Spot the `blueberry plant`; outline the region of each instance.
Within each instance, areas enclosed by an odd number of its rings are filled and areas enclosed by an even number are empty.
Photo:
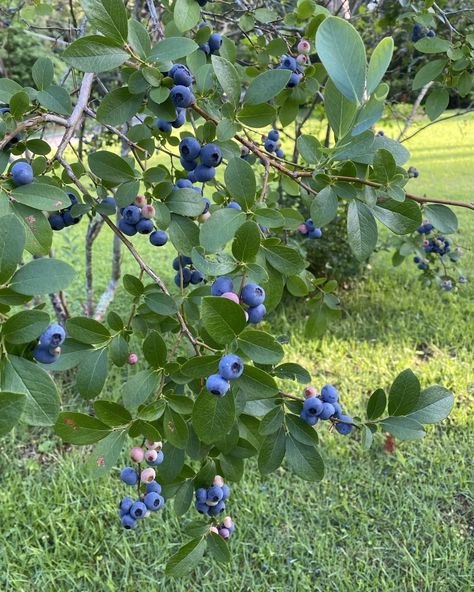
[[[249,7],[247,2],[147,1],[134,10],[119,0],[81,0],[82,23],[62,54],[66,69],[58,82],[52,61],[41,57],[31,70],[35,87],[23,87],[11,78],[0,79],[0,173],[0,436],[20,422],[35,426],[51,426],[64,441],[78,445],[94,445],[88,464],[92,476],[107,476],[124,486],[117,513],[122,526],[130,530],[165,505],[172,504],[189,540],[168,560],[167,573],[178,576],[197,565],[206,550],[218,561],[230,560],[229,540],[236,527],[229,513],[239,490],[227,484],[241,480],[246,460],[255,456],[263,476],[278,469],[284,461],[301,480],[322,480],[325,468],[318,447],[328,431],[355,438],[367,450],[377,432],[388,432],[401,439],[423,438],[425,425],[444,420],[453,406],[453,393],[438,384],[422,388],[416,375],[407,368],[387,388],[375,388],[361,417],[351,411],[351,396],[330,385],[313,386],[310,372],[295,361],[285,359],[284,338],[273,336],[268,318],[287,292],[303,299],[310,312],[305,333],[311,338],[341,313],[335,284],[308,272],[301,241],[325,238],[322,229],[342,210],[347,212],[347,239],[356,256],[364,261],[376,247],[379,222],[411,244],[425,218],[430,220],[429,255],[444,258],[449,242],[439,234],[456,230],[457,220],[450,206],[474,208],[472,204],[412,194],[405,189],[410,174],[404,167],[410,155],[402,144],[372,130],[382,115],[390,85],[383,80],[392,58],[393,40],[386,36],[368,51],[354,26],[311,0]],[[104,321],[80,315],[55,323],[42,297],[65,290],[76,273],[73,265],[50,256],[54,233],[84,222],[99,219],[132,255],[138,271],[122,278],[131,306],[126,319],[111,309]],[[445,27],[445,34],[421,39],[426,54],[442,52],[447,63],[472,52],[472,40]],[[89,412],[64,410],[53,376],[64,371],[74,371],[77,391],[91,403]],[[98,125],[118,139],[116,145],[80,153],[73,138],[86,121]],[[174,285],[167,285],[140,252],[144,233],[152,246],[173,252]],[[118,394],[101,397],[112,367],[128,368],[128,377]],[[312,106],[328,124],[327,140],[306,131]],[[131,466],[114,471],[123,447],[130,447]],[[63,129],[56,147],[47,142],[50,127]],[[71,74],[80,82],[69,94],[64,85]],[[283,151],[283,142],[294,139],[294,157]],[[425,258],[425,243],[415,244]],[[119,142],[128,149],[119,155]]]

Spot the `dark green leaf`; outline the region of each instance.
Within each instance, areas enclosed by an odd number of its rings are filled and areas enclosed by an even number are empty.
[[[67,321],[66,327],[68,335],[77,341],[88,344],[96,344],[103,343],[109,340],[111,336],[109,330],[101,323],[90,318],[84,317],[73,317]]]
[[[204,390],[199,395],[195,403],[192,415],[192,421],[193,427],[197,435],[203,442],[208,444],[216,442],[223,438],[232,428],[235,418],[235,410],[234,397],[230,391],[222,397],[215,396]]]
[[[169,560],[166,566],[166,574],[170,576],[177,577],[185,575],[194,569],[200,563],[203,556],[206,545],[205,540],[200,537],[190,541],[179,549]]]
[[[108,366],[108,352],[106,348],[89,351],[80,365],[76,377],[76,386],[81,395],[85,398],[91,399],[99,395],[103,388],[107,378]]]
[[[425,434],[422,425],[417,421],[408,417],[401,416],[397,417],[389,417],[380,423],[383,430],[402,440],[421,439]]]
[[[120,44],[105,37],[94,35],[79,38],[69,45],[63,54],[63,57],[66,62],[79,70],[85,72],[99,73],[115,69],[124,63],[130,57],[128,52],[125,51]]]
[[[215,533],[211,532],[206,539],[209,552],[213,559],[219,562],[224,563],[230,562],[231,556],[229,549],[228,543],[219,535]]]
[[[414,410],[420,395],[420,384],[418,379],[411,369],[406,369],[397,376],[392,385],[389,392],[388,403],[388,414],[398,416],[405,415]]]
[[[39,337],[43,331],[45,331],[49,324],[49,316],[46,312],[38,310],[25,310],[17,313],[8,318],[4,324],[2,330],[2,334],[9,343],[18,344],[28,343]]]
[[[201,316],[204,328],[215,341],[220,344],[225,344],[229,343],[242,332],[246,325],[246,321],[243,309],[236,303],[226,298],[214,297],[204,297],[202,303]]]
[[[8,433],[19,421],[26,403],[26,396],[22,393],[4,392],[0,392],[0,437]]]
[[[353,200],[349,203],[347,221],[348,241],[351,248],[357,259],[364,260],[368,258],[375,248],[377,241],[377,226],[373,214],[365,204],[357,200]]]
[[[233,382],[244,394],[246,400],[249,401],[270,398],[276,396],[279,390],[275,381],[267,372],[256,367],[246,364],[242,376]]]
[[[93,417],[81,413],[69,412],[61,412],[55,424],[55,432],[67,443],[82,445],[95,443],[104,438],[111,433],[111,429],[105,424]]]
[[[61,210],[71,205],[71,201],[64,191],[56,187],[49,184],[32,182],[33,183],[15,188],[12,194],[17,202],[38,210],[55,211]]]
[[[97,111],[97,120],[102,123],[114,126],[120,125],[132,119],[139,109],[143,100],[143,94],[131,94],[127,86],[124,86],[113,90],[102,99]]]
[[[283,358],[284,354],[283,348],[275,339],[272,335],[263,331],[250,329],[247,329],[240,334],[238,341],[238,346],[250,359],[257,363],[266,364],[276,364]]]
[[[452,392],[441,386],[437,385],[433,385],[421,391],[420,396],[413,410],[407,416],[423,424],[437,423],[445,419],[451,411],[454,403],[454,397]]]
[[[147,370],[143,370],[132,376],[124,385],[122,391],[122,396],[124,404],[132,413],[137,410],[138,406],[146,402],[147,400],[157,388],[160,380],[160,373],[158,372]]]
[[[367,415],[368,419],[372,420],[376,419],[381,416],[384,412],[386,407],[387,402],[387,398],[384,390],[379,388],[373,392],[367,404]]]
[[[235,238],[232,244],[232,253],[237,260],[243,262],[250,262],[254,260],[260,248],[260,231],[257,224],[254,222],[249,220],[242,225],[237,231],[235,235]]]
[[[432,204],[424,208],[424,215],[428,218],[435,228],[444,233],[453,233],[457,231],[458,227],[458,221],[456,216],[452,210],[446,206],[438,204]]]
[[[321,481],[324,475],[324,463],[316,447],[304,444],[290,435],[286,441],[286,455],[290,468],[301,478],[307,481]]]
[[[226,187],[232,198],[236,199],[240,204],[247,209],[251,207],[255,200],[256,186],[255,174],[252,167],[243,159],[239,157],[230,160],[224,172],[224,176]]]
[[[281,464],[285,455],[285,433],[283,428],[281,428],[275,433],[273,433],[264,439],[261,446],[258,458],[258,466],[259,470],[262,475],[268,474],[274,472]]]
[[[17,265],[21,262],[26,239],[25,232],[22,225],[13,214],[0,217],[0,284],[4,284],[12,275],[16,269]]]
[[[127,41],[128,31],[127,13],[124,5],[122,1],[110,0],[81,0],[81,4],[90,24],[106,36],[120,43]]]
[[[240,81],[238,73],[234,65],[226,59],[220,56],[212,55],[211,58],[212,65],[218,81],[227,96],[234,104],[238,104],[240,97]],[[195,0],[188,0],[190,1],[195,3]]]
[[[231,240],[233,239],[239,227],[247,220],[244,212],[231,208],[223,208],[214,212],[208,220],[201,225],[199,237],[199,241],[206,251],[212,253],[219,251]]]

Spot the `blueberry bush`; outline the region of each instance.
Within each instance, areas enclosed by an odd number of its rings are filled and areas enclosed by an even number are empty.
[[[424,426],[445,420],[453,406],[454,394],[440,385],[423,386],[409,368],[387,385],[375,385],[363,417],[351,416],[351,396],[330,385],[313,386],[309,372],[296,361],[285,359],[285,337],[272,335],[266,320],[288,291],[309,308],[306,337],[315,338],[341,314],[336,282],[309,273],[302,241],[323,241],[327,227],[342,211],[347,219],[347,241],[358,260],[365,261],[377,245],[379,222],[400,238],[397,259],[411,255],[430,280],[436,278],[447,292],[465,281],[463,274],[451,277],[445,268],[456,252],[446,234],[456,231],[458,222],[451,206],[474,209],[473,204],[407,193],[405,186],[413,172],[403,168],[410,155],[400,142],[372,130],[382,116],[390,85],[383,80],[391,64],[394,43],[390,35],[367,47],[353,24],[310,0],[287,3],[210,2],[191,0],[136,3],[133,8],[118,0],[82,0],[76,8],[76,38],[66,44],[60,80],[51,59],[40,57],[31,69],[35,87],[24,87],[12,78],[0,78],[0,371],[0,437],[20,423],[52,427],[65,442],[93,447],[88,465],[92,477],[106,477],[115,467],[123,448],[130,447],[131,464],[112,476],[114,487],[123,482],[118,521],[129,530],[171,502],[188,540],[168,561],[167,573],[181,576],[199,563],[204,553],[221,562],[230,560],[229,540],[236,527],[229,513],[238,499],[238,484],[247,459],[255,457],[264,476],[286,463],[301,480],[321,481],[325,468],[319,448],[326,429],[355,438],[367,450],[378,431],[404,440],[424,437]],[[111,308],[103,321],[90,315],[52,318],[44,296],[61,294],[76,275],[73,264],[52,257],[54,233],[98,219],[136,260],[137,274],[122,277],[130,301],[130,313],[125,319]],[[438,81],[438,95],[431,99],[432,116],[444,111],[447,93],[458,84],[465,94],[473,56],[474,34],[456,31],[443,11],[436,36],[417,27],[420,17],[429,26],[433,17],[430,1],[413,7],[404,1],[405,14],[417,31],[416,47],[426,59],[416,76]],[[140,253],[145,234],[152,246],[172,250],[175,285],[168,286]],[[54,376],[73,371],[77,392],[90,403],[90,412],[64,411]],[[128,377],[114,401],[100,397],[112,368],[128,368]],[[89,149],[82,146],[87,123],[116,138],[116,143]],[[304,131],[314,108],[328,127],[321,137]],[[48,129],[62,129],[56,145],[48,142]],[[70,75],[79,83],[69,93],[64,85]],[[80,148],[74,144],[79,128],[82,132]],[[377,2],[370,2],[369,13],[378,11]],[[293,155],[282,147],[293,144]]]

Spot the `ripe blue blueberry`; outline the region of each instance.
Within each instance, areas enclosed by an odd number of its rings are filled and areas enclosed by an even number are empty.
[[[119,509],[122,514],[123,515],[128,514],[134,502],[134,501],[131,497],[127,496],[123,498],[122,499],[120,503],[119,508]]]
[[[278,131],[275,129],[271,129],[267,136],[268,138],[268,139],[274,142],[278,142],[280,136]]]
[[[202,514],[208,514],[209,512],[209,507],[205,502],[203,503],[196,501],[195,503],[195,507],[198,512]]]
[[[196,181],[201,182],[205,182],[209,181],[214,178],[215,174],[215,168],[212,166],[207,166],[203,164],[200,164],[195,168],[194,173]]]
[[[126,529],[133,529],[137,527],[137,523],[135,519],[129,514],[125,514],[121,519],[121,525]]]
[[[195,170],[198,165],[197,161],[195,160],[188,160],[183,157],[180,157],[180,162],[182,166],[185,170],[190,172]]]
[[[82,217],[73,217],[70,211],[68,210],[67,210],[63,212],[62,216],[64,224],[66,227],[74,225],[80,222],[81,218]]]
[[[221,501],[223,497],[223,493],[222,488],[216,485],[212,485],[207,491],[207,502],[216,503]]]
[[[15,186],[19,186],[26,185],[32,183],[33,179],[33,169],[27,162],[22,161],[20,162],[15,162],[11,169],[12,181]]]
[[[208,42],[209,47],[212,54],[216,53],[220,48],[222,44],[223,40],[221,35],[217,33],[214,33],[210,35]]]
[[[195,493],[195,497],[197,502],[202,503],[206,503],[207,499],[207,490],[204,488],[198,488]]]
[[[301,79],[301,75],[294,72],[293,72],[290,77],[289,82],[288,80],[287,86],[288,88],[292,88],[298,85]]]
[[[202,282],[204,278],[203,274],[197,270],[193,270],[191,274],[190,283],[194,285],[198,284]]]
[[[210,53],[210,48],[209,43],[203,43],[199,45],[199,49],[203,51],[206,55],[209,55]],[[199,0],[198,1],[199,3]]]
[[[190,283],[191,275],[192,273],[190,269],[186,267],[182,267],[175,277],[175,282],[178,286],[178,288],[181,284],[181,281],[186,284]]]
[[[222,153],[220,148],[215,144],[210,143],[203,146],[200,152],[200,159],[202,164],[209,167],[214,167],[219,166],[222,161]]]
[[[230,495],[231,491],[230,487],[226,484],[225,484],[221,487],[223,494],[222,500],[224,501],[228,499]]]
[[[161,486],[158,482],[154,480],[149,483],[146,484],[146,493],[150,493],[154,492],[160,494],[161,492]]]
[[[136,229],[139,233],[144,234],[148,234],[152,233],[154,229],[154,225],[152,221],[149,219],[143,218],[136,224]]]
[[[226,292],[233,292],[234,287],[233,282],[231,278],[227,276],[219,276],[214,282],[211,287],[211,294],[214,296],[221,296]]]
[[[193,184],[187,179],[180,179],[176,182],[175,186],[177,189],[184,188],[193,188]]]
[[[291,56],[287,55],[283,55],[281,58],[280,63],[283,68],[286,69],[292,70],[294,72],[297,68],[297,64],[296,59]]]
[[[192,85],[192,76],[189,70],[185,65],[181,64],[175,64],[171,69],[168,74],[173,80],[176,85],[182,85],[188,87]]]
[[[33,351],[33,356],[35,360],[41,363],[45,364],[49,364],[53,363],[58,359],[59,355],[51,353],[49,348],[41,345],[37,345]]]
[[[333,404],[335,410],[334,417],[338,418],[340,417],[342,413],[342,409],[341,405],[337,402],[332,403],[332,406]]]
[[[244,303],[251,307],[255,307],[260,305],[264,302],[265,298],[265,292],[263,288],[257,284],[249,283],[244,286],[242,290],[241,297]]]
[[[320,228],[314,228],[310,230],[309,229],[308,236],[309,238],[314,239],[318,239],[322,237],[322,232]]]
[[[50,325],[42,334],[39,340],[41,345],[49,347],[55,348],[63,344],[66,337],[65,331],[61,325],[55,323]]]
[[[240,205],[236,201],[231,201],[227,206],[228,208],[237,209],[235,210],[240,210],[242,209]]]
[[[340,415],[339,419],[343,422],[348,422],[346,423],[342,423],[338,422],[335,424],[335,428],[337,432],[343,435],[347,435],[352,431],[353,427],[352,423],[353,419],[352,417],[345,415]]]
[[[303,409],[300,415],[300,417],[310,425],[313,426],[318,422],[318,417],[316,416],[307,414]]]
[[[183,138],[179,144],[179,151],[181,156],[185,159],[190,161],[194,160],[199,157],[201,150],[201,145],[195,137],[191,136],[187,136]]]
[[[170,133],[172,130],[172,126],[171,122],[169,122],[163,119],[157,119],[156,121],[156,125],[157,129],[163,133]]]
[[[317,397],[309,397],[304,401],[303,406],[303,411],[306,415],[311,416],[319,416],[323,409],[323,402]]]
[[[211,516],[216,516],[223,512],[225,509],[225,504],[223,500],[220,500],[216,505],[212,506],[209,507],[209,512],[207,513]]]
[[[260,305],[253,307],[249,307],[247,310],[248,317],[248,321],[252,324],[258,324],[264,317],[266,313],[266,309],[264,305],[260,303]]]
[[[138,223],[141,217],[141,210],[137,206],[131,205],[124,208],[122,214],[122,218],[129,224],[134,225]]]
[[[218,374],[213,374],[208,377],[206,381],[206,387],[209,392],[214,395],[222,397],[226,394],[230,387],[230,383],[228,381]]]
[[[230,354],[225,356],[220,360],[219,365],[219,374],[226,380],[239,378],[242,374],[244,369],[244,364],[240,357],[234,354]]]
[[[333,385],[327,384],[321,389],[321,397],[323,401],[329,403],[333,404],[338,401],[338,399],[339,395],[337,390]]]
[[[138,480],[138,474],[136,470],[132,467],[126,467],[121,471],[120,476],[121,480],[125,483],[132,486],[137,484]]]
[[[57,214],[53,214],[48,217],[49,224],[52,229],[52,230],[59,231],[66,227],[62,216],[63,215]]]
[[[308,218],[305,222],[305,224],[309,232],[315,228],[315,226],[313,222],[312,218]]]
[[[323,420],[327,420],[335,414],[335,410],[334,406],[330,403],[324,402],[323,407],[319,415],[319,419]]]
[[[176,115],[176,119],[175,120],[171,122],[172,127],[177,129],[178,128],[182,127],[185,123],[186,119],[186,110],[184,109],[177,109]]]
[[[166,232],[162,230],[156,230],[150,234],[149,240],[152,245],[157,246],[161,246],[165,245],[168,240],[168,236]]]
[[[156,511],[162,508],[164,504],[164,498],[156,492],[150,492],[145,495],[144,499],[144,503],[147,509],[151,511]]]
[[[275,153],[278,158],[284,159],[285,157],[285,155],[282,149],[281,148],[275,151],[277,152]]]
[[[197,180],[193,169],[192,171],[188,172],[188,179],[193,183],[195,183]]]
[[[179,108],[187,108],[191,106],[195,102],[195,98],[191,91],[187,86],[181,85],[176,85],[171,89],[170,93],[170,97],[175,106]]]
[[[142,501],[138,500],[137,501],[133,503],[132,507],[130,509],[130,516],[136,520],[144,517],[144,516],[147,511],[147,507]]]
[[[118,227],[122,232],[124,234],[128,236],[134,236],[137,232],[136,225],[133,225],[128,223],[122,218],[121,218],[118,223]]]
[[[271,153],[275,151],[276,149],[276,142],[269,139],[267,139],[264,143],[264,147],[266,151]]]

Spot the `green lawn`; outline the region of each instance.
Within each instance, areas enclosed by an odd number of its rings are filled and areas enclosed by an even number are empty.
[[[267,322],[275,333],[288,332],[287,361],[299,361],[311,371],[318,386],[329,380],[339,385],[343,404],[355,414],[363,408],[372,387],[387,385],[399,371],[409,366],[415,369],[424,385],[437,381],[455,390],[456,402],[451,418],[441,426],[430,429],[422,442],[397,444],[394,455],[384,451],[381,438],[368,453],[362,451],[356,438],[342,439],[320,427],[328,473],[321,484],[306,484],[284,469],[263,480],[251,463],[245,481],[234,485],[229,506],[238,528],[230,543],[233,563],[223,568],[208,560],[188,580],[169,580],[163,576],[165,559],[183,541],[170,504],[135,532],[121,531],[115,512],[117,502],[124,491],[115,474],[110,480],[91,482],[81,468],[86,451],[65,449],[47,432],[18,433],[0,441],[0,591],[5,592],[132,592],[147,590],[219,592],[223,590],[262,592],[314,591],[423,591],[444,592],[472,590],[474,579],[474,378],[472,361],[474,350],[474,244],[472,211],[458,211],[461,229],[455,240],[466,249],[464,268],[471,281],[459,294],[448,294],[420,287],[413,264],[392,269],[388,252],[375,255],[369,276],[351,292],[341,294],[346,314],[321,341],[310,342],[303,339],[303,320],[295,306],[276,312]],[[406,145],[412,152],[411,163],[420,170],[420,178],[409,183],[413,192],[472,201],[474,158],[474,117],[439,124],[416,136]],[[95,273],[98,293],[107,283],[110,237],[106,229],[95,245]],[[80,233],[69,240],[67,233],[58,234],[57,253],[82,266],[83,256]],[[171,249],[143,248],[147,258],[167,281],[171,278],[170,263]],[[69,293],[73,311],[79,314],[86,295],[79,276]],[[129,307],[126,294],[120,289],[114,307],[125,313]],[[124,376],[116,375],[108,387],[112,397]],[[123,271],[134,269],[130,256],[124,254]],[[64,397],[68,403],[74,395],[69,386]]]

